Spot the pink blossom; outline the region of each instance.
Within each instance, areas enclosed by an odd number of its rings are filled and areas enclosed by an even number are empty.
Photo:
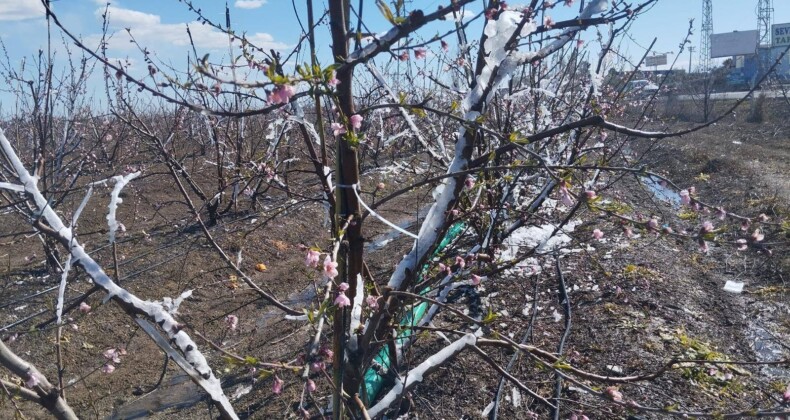
[[[787,388],[783,395],[783,400],[786,402],[790,402],[790,384],[788,384]]]
[[[324,275],[332,279],[336,277],[339,274],[337,268],[338,264],[337,262],[333,262],[329,256],[326,256],[323,265],[324,271]]]
[[[28,373],[28,377],[25,381],[25,383],[27,387],[32,388],[40,384],[40,380],[37,374],[31,371],[29,372]]]
[[[415,47],[414,52],[415,59],[422,59],[426,58],[427,53],[425,48],[416,48]]]
[[[738,246],[737,250],[740,251],[744,251],[748,248],[747,241],[746,239],[738,239],[737,241],[736,239],[736,244],[738,244]]]
[[[678,193],[681,199],[681,204],[684,205],[689,205],[691,201],[689,191],[687,190],[682,190]]]
[[[310,393],[314,392],[317,388],[316,384],[313,380],[309,379],[308,379],[306,384],[306,388],[309,393]]]
[[[600,240],[602,237],[603,239],[604,234],[601,230],[597,229],[595,229],[592,234],[593,238],[597,240]]]
[[[350,305],[351,304],[350,299],[344,294],[346,293],[340,292],[333,303],[339,307],[345,307]]]
[[[400,61],[407,61],[409,60],[409,56],[408,52],[405,51],[401,53],[398,58],[399,58]]]
[[[350,122],[353,129],[357,130],[361,128],[363,117],[357,114],[355,114],[350,117]]]
[[[569,7],[573,5],[574,0],[565,0],[564,3],[564,5]]]
[[[585,196],[587,200],[592,200],[596,198],[597,197],[597,193],[595,191],[589,190],[587,191],[585,191]]]
[[[349,288],[349,287],[348,283],[344,282],[343,282],[338,285],[338,289],[340,292],[344,292],[348,290]]]
[[[226,327],[228,329],[231,331],[235,331],[237,329],[239,320],[237,316],[230,314],[232,315],[227,315],[225,319]]]
[[[275,377],[272,386],[272,392],[276,395],[277,395],[281,394],[284,383],[284,381],[283,380],[276,376]]]
[[[109,348],[103,352],[103,357],[108,360],[109,360],[115,363],[120,363],[120,355],[116,348]]]
[[[762,213],[758,216],[758,219],[762,222],[767,222],[770,218],[766,214]]]
[[[467,189],[471,189],[474,187],[475,183],[475,179],[472,177],[467,177],[464,182],[464,184]]]
[[[84,302],[81,302],[79,306],[79,311],[86,314],[90,312],[92,308],[91,307],[91,306]]]
[[[382,182],[381,182],[377,184],[376,188],[379,190],[383,189],[387,186]]]
[[[764,239],[764,235],[761,233],[760,229],[755,229],[751,236],[751,239],[755,242],[759,242],[763,240]]]
[[[471,279],[472,284],[476,286],[480,284],[482,279],[480,276],[473,274],[472,275],[472,281]]]
[[[463,257],[459,256],[458,255],[455,259],[455,262],[462,270],[465,266],[465,260]]]
[[[293,86],[289,85],[282,85],[276,87],[271,93],[268,98],[270,103],[275,105],[280,104],[286,104],[290,102],[291,97],[295,94],[295,90]]]
[[[547,28],[552,28],[554,24],[554,22],[551,16],[546,16],[544,19],[544,26]]]
[[[574,205],[574,201],[569,192],[568,188],[566,186],[562,186],[559,188],[560,196],[560,202],[567,207],[571,207]]]
[[[336,87],[340,82],[336,77],[336,76],[334,69],[331,73],[331,74],[327,83],[330,87]]]
[[[727,213],[722,207],[718,207],[717,210],[717,214],[716,212],[717,217],[721,220],[723,220],[726,218],[727,214]]]
[[[317,361],[310,364],[310,370],[313,372],[319,372],[323,371],[326,367],[325,363],[321,361]]]
[[[107,363],[102,366],[101,371],[106,374],[110,374],[114,372],[116,368],[112,364],[108,363]]]
[[[446,41],[442,40],[441,41],[441,47],[445,52],[448,51],[449,47],[448,43]]]
[[[704,233],[708,233],[714,230],[714,228],[713,224],[709,221],[705,221],[702,225],[701,231],[704,235]]]
[[[439,263],[437,267],[438,267],[439,271],[442,272],[446,271],[447,267],[443,263]]]
[[[370,295],[366,297],[366,302],[367,306],[373,310],[377,309],[379,305],[378,304],[378,297],[371,295]]]
[[[654,231],[658,230],[659,225],[658,224],[658,220],[654,217],[653,217],[648,221],[647,225],[648,229]]]
[[[319,352],[324,358],[328,359],[332,359],[334,354],[332,349],[331,349],[327,347],[322,347],[319,351]]]
[[[709,247],[707,242],[704,240],[700,238],[698,241],[699,247],[701,252],[706,253],[709,251]]]
[[[577,39],[576,44],[577,48],[582,48],[584,44],[584,40],[580,39]]]
[[[622,401],[623,394],[616,388],[614,387],[607,387],[605,391],[608,396],[613,400],[618,402]]]
[[[319,263],[320,253],[317,251],[310,249],[310,251],[309,249],[305,258],[305,265],[308,267],[316,268],[317,267]]]
[[[624,228],[624,233],[626,237],[630,238],[633,236],[633,232],[631,228],[627,226],[625,227]]]
[[[337,135],[345,134],[347,131],[344,125],[339,123],[332,123],[331,126],[332,131],[334,136],[339,136]]]

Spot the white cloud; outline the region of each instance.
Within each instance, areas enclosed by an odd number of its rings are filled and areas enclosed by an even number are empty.
[[[161,16],[124,8],[110,6],[108,10],[110,27],[117,31],[110,41],[110,48],[124,50],[137,48],[130,43],[126,29],[130,29],[132,35],[140,44],[153,50],[169,47],[185,47],[189,45],[189,37],[186,30],[188,24],[196,47],[200,49],[214,49],[227,48],[228,42],[228,35],[208,25],[204,25],[196,21],[185,23],[162,23]],[[275,41],[272,35],[265,33],[247,34],[248,40],[257,46],[266,49],[282,49],[288,46],[283,43]],[[95,10],[95,14],[99,20],[104,12],[104,8]]]
[[[0,0],[0,21],[13,21],[44,17],[45,15],[45,10],[40,0]]]
[[[236,0],[233,7],[244,9],[256,9],[266,4],[266,0]]]

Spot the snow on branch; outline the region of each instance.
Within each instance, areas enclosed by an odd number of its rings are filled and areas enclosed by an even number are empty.
[[[119,175],[112,178],[115,182],[115,185],[111,194],[111,199],[107,209],[109,209],[107,217],[109,229],[109,243],[115,243],[115,234],[119,226],[119,224],[116,219],[116,211],[119,204],[124,201],[119,196],[122,189],[132,180],[140,176],[142,172],[138,171],[138,172],[131,173],[124,176]]]
[[[101,287],[108,295],[108,299],[112,298],[130,315],[140,314],[152,319],[165,331],[170,341],[176,345],[186,360],[197,372],[199,376],[192,376],[193,380],[207,392],[225,418],[237,419],[238,417],[222,389],[220,381],[215,377],[205,357],[198,349],[197,345],[161,302],[154,302],[143,300],[115,283],[104,271],[100,265],[88,254],[76,238],[71,229],[65,226],[63,222],[40,191],[37,184],[38,179],[30,174],[21,161],[2,130],[0,130],[0,146],[29,197],[34,201],[36,206],[58,240],[68,248],[73,263],[81,265],[97,286]],[[136,172],[118,180],[114,191],[120,192],[119,184],[124,184],[140,174]],[[168,348],[162,348],[167,352]]]
[[[424,377],[444,365],[452,358],[468,347],[476,345],[477,339],[475,334],[469,333],[428,358],[415,368],[409,371],[405,377],[401,377],[387,394],[376,404],[368,410],[369,418],[374,418],[381,414],[397,401],[399,396],[410,390],[419,383],[423,381]]]

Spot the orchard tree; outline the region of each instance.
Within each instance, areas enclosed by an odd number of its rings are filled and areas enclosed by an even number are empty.
[[[263,371],[274,395],[295,384],[303,389],[294,413],[308,417],[319,414],[340,418],[379,418],[392,414],[424,379],[462,354],[469,354],[530,398],[530,413],[540,417],[584,418],[583,410],[568,408],[562,393],[564,381],[601,400],[633,411],[685,416],[788,415],[786,391],[774,405],[728,413],[690,412],[624,394],[620,386],[654,380],[682,366],[676,358],[651,371],[635,375],[601,375],[567,362],[562,345],[570,329],[571,304],[561,267],[572,236],[589,242],[615,236],[651,235],[696,243],[702,253],[713,243],[735,250],[773,253],[765,238],[780,233],[783,223],[763,215],[740,215],[703,201],[689,184],[682,187],[646,168],[636,140],[653,143],[701,130],[730,114],[741,102],[708,123],[673,133],[653,120],[655,97],[637,98],[622,91],[634,75],[607,83],[618,41],[657,0],[530,1],[523,6],[497,1],[450,0],[429,11],[407,2],[328,0],[326,14],[311,0],[306,0],[300,41],[290,53],[262,50],[232,26],[228,7],[224,24],[215,22],[189,1],[182,2],[201,22],[228,36],[229,62],[217,62],[192,47],[190,68],[181,73],[165,66],[128,33],[146,61],[146,75],[134,75],[130,67],[109,58],[107,37],[94,49],[59,22],[56,5],[45,1],[48,19],[85,54],[103,66],[108,113],[96,120],[92,146],[52,138],[52,127],[35,131],[41,140],[31,149],[18,137],[0,136],[4,156],[2,198],[46,240],[59,245],[60,281],[54,322],[59,326],[70,311],[88,310],[84,296],[68,305],[65,293],[72,271],[79,267],[95,284],[88,294],[101,293],[118,305],[207,394],[223,418],[239,418],[217,377],[219,363],[205,348],[219,351],[235,367]],[[115,233],[125,228],[116,215],[123,189],[157,165],[165,168],[190,219],[235,280],[292,322],[307,326],[299,357],[289,362],[264,361],[260,355],[236,355],[178,320],[178,306],[192,306],[190,289],[174,298],[142,299],[108,273],[118,273]],[[265,216],[264,228],[244,235],[259,235],[271,219],[298,218],[315,207],[325,215],[325,223],[299,252],[314,284],[315,300],[305,308],[298,308],[264,288],[243,264],[246,243],[221,240],[216,227],[246,209]],[[519,283],[554,289],[561,297],[565,329],[555,351],[528,344],[499,330],[497,303],[486,296],[486,285]],[[58,386],[2,343],[0,362],[26,383],[3,381],[5,387],[23,398],[41,404],[58,418],[77,418]],[[70,156],[85,148],[97,149],[116,176],[79,182],[80,172],[69,178],[71,194],[84,189],[84,199],[66,218],[53,184],[61,172],[46,159],[57,149]],[[106,226],[114,252],[113,262],[94,259],[79,239],[78,219],[95,188],[111,187]],[[405,256],[391,251],[387,279],[374,278],[366,257],[366,240],[382,222],[413,241]],[[632,180],[676,192],[684,216],[679,224],[647,211],[637,198],[613,191]],[[538,390],[491,355],[502,351],[526,355],[555,386]],[[411,206],[419,218],[416,231],[386,216],[388,205],[408,203],[420,193],[431,198]],[[408,183],[390,185],[376,179],[377,172],[412,169]],[[328,31],[332,60],[321,60],[316,43]],[[101,371],[110,375],[123,352],[112,348]],[[381,14],[390,27],[383,34],[371,25],[370,13]],[[240,317],[230,313],[224,320],[228,331],[237,331]],[[156,163],[135,162],[136,150],[153,154]],[[466,312],[453,305],[462,294],[471,302]],[[105,131],[137,138],[124,143]],[[581,33],[597,33],[597,40],[584,42]],[[275,193],[282,197],[276,205],[263,204]],[[495,418],[499,396],[487,412]],[[444,343],[439,349],[426,336]],[[113,20],[109,6],[103,18]]]

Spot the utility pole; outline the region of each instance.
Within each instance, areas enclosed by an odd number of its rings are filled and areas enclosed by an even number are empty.
[[[692,46],[690,46],[688,47],[689,53],[689,67],[688,74],[691,74],[692,70],[692,64],[693,52],[694,52],[696,48]]]

